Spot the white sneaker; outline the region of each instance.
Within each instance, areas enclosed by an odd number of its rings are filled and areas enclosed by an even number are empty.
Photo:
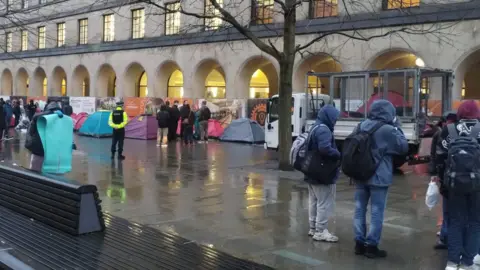
[[[314,229],[309,229],[308,236],[314,236],[314,235],[316,232],[316,230]]]
[[[448,261],[445,269],[446,270],[455,270],[459,269],[459,266],[455,263],[449,261],[449,263]]]
[[[313,239],[317,241],[334,242],[338,242],[338,237],[332,234],[326,229],[322,231],[324,232],[316,232],[313,237]]]
[[[480,265],[480,255],[477,254],[474,258],[473,260],[474,264],[479,265]]]
[[[468,266],[462,266],[464,265],[461,266],[457,269],[462,270],[474,270],[476,269],[474,265]]]

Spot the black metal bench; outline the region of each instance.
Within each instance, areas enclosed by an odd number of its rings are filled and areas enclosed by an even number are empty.
[[[103,231],[105,227],[96,186],[92,185],[85,185],[77,184],[73,181],[57,176],[36,173],[18,166],[7,164],[0,164],[0,205],[31,218],[73,235],[79,235],[99,231]]]

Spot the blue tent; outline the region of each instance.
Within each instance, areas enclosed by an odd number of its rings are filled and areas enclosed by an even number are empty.
[[[112,128],[108,125],[108,121],[111,111],[98,111],[91,115],[90,115],[81,127],[78,133],[81,135],[97,137],[111,137],[113,132]]]
[[[224,131],[223,135],[220,138],[221,141],[237,142],[254,143],[263,143],[265,139],[265,133],[263,129],[257,122],[247,118],[241,118],[232,121],[229,125]]]

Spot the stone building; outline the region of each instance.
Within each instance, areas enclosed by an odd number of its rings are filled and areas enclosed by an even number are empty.
[[[168,12],[151,5],[135,1],[83,0],[4,0],[0,45],[3,51],[0,55],[0,89],[2,95],[57,96],[152,96],[156,97],[227,98],[267,97],[278,92],[279,66],[274,59],[261,51],[236,31],[218,19],[201,19],[176,11],[181,7],[185,12],[218,14],[208,0],[152,1],[166,7]],[[322,32],[359,30],[364,36],[381,35],[393,29],[406,28],[416,33],[387,35],[367,42],[336,34],[314,44],[296,58],[294,74],[294,91],[305,91],[305,75],[307,71],[326,72],[411,67],[423,62],[426,66],[454,70],[455,78],[452,95],[453,99],[480,98],[479,84],[477,78],[480,74],[480,40],[477,34],[480,23],[480,1],[444,0],[311,0],[299,2],[297,18],[297,44],[304,44]],[[282,42],[277,33],[282,16],[273,0],[257,0],[253,2],[236,0],[217,0],[243,24],[248,26],[257,35],[281,48]]]

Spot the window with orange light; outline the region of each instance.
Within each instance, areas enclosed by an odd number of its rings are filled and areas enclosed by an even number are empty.
[[[386,9],[394,9],[405,8],[416,7],[420,6],[420,0],[384,0],[384,7],[386,7]]]
[[[310,17],[313,18],[333,17],[338,15],[338,0],[311,0],[310,3]]]

